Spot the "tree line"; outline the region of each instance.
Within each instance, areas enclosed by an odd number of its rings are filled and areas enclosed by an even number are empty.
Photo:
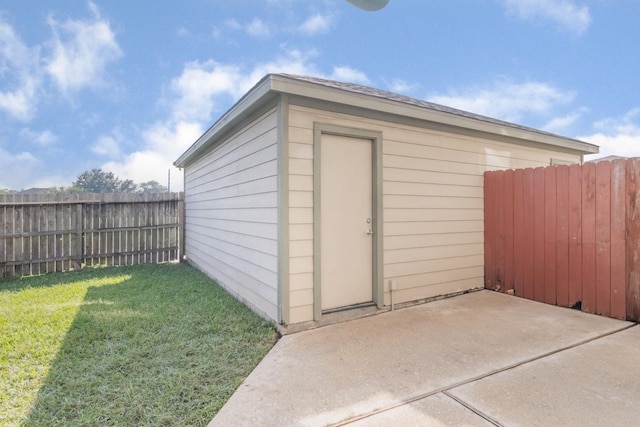
[[[147,193],[168,192],[167,188],[154,180],[141,183],[136,183],[132,180],[128,179],[122,180],[113,173],[104,171],[98,168],[95,168],[89,171],[86,171],[80,174],[70,187],[54,187],[38,189],[43,193],[59,193],[63,192],[92,193]],[[0,189],[0,194],[5,193],[17,193],[20,191],[12,190],[4,190]]]

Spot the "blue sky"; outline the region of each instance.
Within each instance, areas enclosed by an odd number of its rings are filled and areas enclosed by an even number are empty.
[[[631,0],[393,0],[378,12],[361,11],[344,0],[187,0],[163,1],[5,0],[0,6],[0,190],[69,185],[83,171],[100,167],[137,182],[156,180],[166,185],[169,168],[174,191],[182,188],[182,175],[171,163],[226,110],[267,72],[283,72],[317,76],[359,83],[538,128],[600,145],[602,155],[640,156],[640,35],[637,19],[640,14],[640,2]]]

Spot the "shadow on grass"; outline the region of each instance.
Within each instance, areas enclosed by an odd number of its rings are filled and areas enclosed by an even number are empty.
[[[84,281],[85,280],[93,280],[101,278],[113,276],[114,274],[113,269],[102,267],[86,268],[82,270],[64,272],[62,273],[51,273],[35,276],[26,276],[18,278],[8,278],[0,279],[0,293],[5,292],[16,292],[31,288],[34,289],[51,287]]]
[[[77,313],[23,426],[146,425],[160,426],[189,425],[206,425],[243,380],[274,344],[276,336],[272,326],[256,316],[198,271],[186,265],[149,265],[96,270],[96,274],[129,275],[129,279],[121,283],[88,288],[85,299]]]

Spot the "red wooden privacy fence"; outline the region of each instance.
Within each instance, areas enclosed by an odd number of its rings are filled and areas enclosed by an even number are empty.
[[[584,311],[620,319],[640,321],[640,158],[531,169],[486,172],[484,177],[485,217],[485,287],[538,301],[565,307],[580,308]]]

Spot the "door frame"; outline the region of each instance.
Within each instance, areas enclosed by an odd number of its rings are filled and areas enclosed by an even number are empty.
[[[333,135],[370,140],[372,144],[372,217],[372,228],[374,232],[372,239],[372,292],[373,302],[378,308],[382,308],[384,304],[383,269],[383,219],[382,190],[382,132],[365,129],[354,128],[318,122],[314,122],[313,137],[313,239],[313,301],[314,320],[318,321],[322,318],[321,257],[321,169],[322,135]]]

